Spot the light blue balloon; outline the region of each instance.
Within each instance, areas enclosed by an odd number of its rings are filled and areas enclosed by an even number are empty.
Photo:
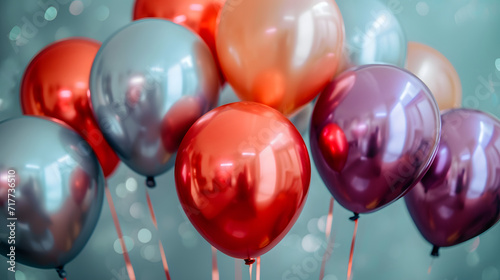
[[[24,116],[0,122],[0,188],[3,192],[0,208],[0,219],[7,224],[14,224],[10,228],[4,225],[0,227],[0,253],[10,259],[13,254],[16,262],[39,268],[61,268],[79,254],[91,236],[99,218],[104,196],[104,176],[96,156],[85,140],[68,126],[45,119],[31,116]],[[7,236],[15,236],[13,241]]]
[[[90,83],[91,99],[95,116],[106,139],[125,164],[138,173],[149,177],[148,184],[155,184],[151,177],[162,174],[173,166],[178,145],[189,128],[198,118],[216,106],[219,92],[219,76],[216,64],[209,49],[200,37],[186,28],[169,21],[158,19],[146,19],[133,22],[121,29],[104,42],[95,58],[91,72]]]
[[[400,23],[388,7],[382,3],[376,0],[336,0],[343,17],[345,28],[344,57],[347,63],[343,67],[342,71],[350,67],[368,64],[392,64],[400,67],[404,67],[407,49],[407,40]]]

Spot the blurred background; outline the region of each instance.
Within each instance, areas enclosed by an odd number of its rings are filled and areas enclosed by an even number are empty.
[[[463,106],[488,112],[500,118],[500,0],[447,0],[441,1],[383,0],[401,22],[409,41],[421,42],[438,50],[450,60],[459,74],[463,89]],[[354,258],[353,279],[431,279],[450,280],[467,279],[500,280],[500,225],[495,226],[479,237],[454,247],[442,249],[429,274],[431,245],[422,238],[411,220],[403,199],[375,213],[361,216]],[[45,46],[53,41],[73,36],[86,36],[102,41],[132,20],[133,0],[3,0],[0,5],[0,113],[0,121],[21,114],[19,102],[19,85],[24,71],[31,58]],[[211,279],[211,247],[196,231],[187,219],[180,206],[174,186],[173,169],[157,179],[158,186],[150,192],[159,223],[159,232],[155,229],[148,212],[143,178],[122,164],[108,182],[117,210],[132,264],[138,280],[165,279],[157,239],[163,241],[172,279]],[[322,256],[325,249],[325,225],[330,196],[314,167],[310,192],[304,209],[298,221],[281,243],[262,257],[261,280],[291,279],[318,279]],[[66,267],[69,280],[90,279],[128,280],[121,249],[106,200],[100,219],[93,235],[82,253]],[[333,222],[333,233],[336,239],[332,256],[328,262],[324,280],[345,279],[353,227],[353,223],[347,219],[352,214],[335,204]],[[16,275],[7,272],[7,262],[0,261],[1,279],[29,280],[58,279],[56,271],[35,269],[18,264]],[[242,279],[249,279],[247,268],[242,262],[218,253],[220,279],[234,279],[235,272],[244,274]],[[226,88],[220,98],[231,100],[231,91]],[[307,133],[303,138],[309,142]]]

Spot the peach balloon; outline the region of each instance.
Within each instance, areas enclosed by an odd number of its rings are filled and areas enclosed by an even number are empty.
[[[462,97],[462,89],[460,79],[455,69],[449,60],[439,52],[431,47],[417,42],[409,42],[408,45],[406,68],[421,79],[428,87],[434,96],[438,104],[441,111],[448,109],[461,107]]]
[[[226,2],[221,13],[216,40],[216,47],[222,69],[228,82],[242,100],[259,102],[271,106],[288,116],[312,100],[336,73],[341,55],[344,36],[344,29],[342,17],[336,3],[332,0],[239,0]]]

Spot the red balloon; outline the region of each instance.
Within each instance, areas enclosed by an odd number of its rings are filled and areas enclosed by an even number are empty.
[[[100,47],[100,42],[85,38],[72,38],[56,42],[48,46],[35,56],[28,66],[23,78],[21,86],[20,97],[23,113],[28,115],[45,116],[58,119],[66,123],[78,132],[90,144],[97,156],[106,177],[113,173],[119,163],[119,159],[104,138],[94,117],[90,101],[89,80],[92,63]]]
[[[133,20],[137,20],[145,18],[161,18],[169,20],[189,28],[201,37],[207,44],[212,52],[219,69],[220,69],[215,43],[215,39],[218,22],[218,16],[226,0],[140,0],[136,0],[133,15]],[[221,73],[220,78],[223,79],[222,71]]]
[[[175,176],[178,195],[184,210],[194,226],[206,240],[223,253],[236,258],[249,259],[262,255],[271,249],[286,235],[297,219],[305,202],[310,182],[310,162],[306,146],[300,134],[289,120],[277,111],[267,106],[251,102],[238,102],[219,107],[206,114],[193,125],[182,141],[176,161]]]

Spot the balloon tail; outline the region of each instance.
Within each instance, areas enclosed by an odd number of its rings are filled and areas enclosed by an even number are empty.
[[[211,247],[212,251],[212,280],[219,280],[219,274],[217,262],[217,251],[213,246]]]
[[[348,218],[353,221],[354,221],[358,220],[360,216],[359,217],[359,213],[354,212],[352,217]]]
[[[358,225],[358,220],[359,216],[358,214],[358,218],[354,219],[355,224],[354,229],[353,235],[350,252],[348,267],[347,275],[347,279],[350,280],[352,279],[352,270],[353,256],[355,244],[356,237]],[[355,214],[357,214],[356,212]]]
[[[329,210],[326,223],[326,227],[325,231],[326,235],[327,247],[324,253],[321,266],[320,275],[319,280],[323,280],[326,267],[326,263],[327,261],[330,257],[333,251],[334,237],[330,238],[331,236],[332,223],[333,215],[333,211],[334,201],[333,196],[330,201]]]
[[[56,270],[60,278],[66,280],[66,275],[67,277],[66,271],[65,271],[63,266],[59,266],[61,267],[57,267]]]
[[[439,248],[441,247],[434,245],[432,250],[431,252],[431,256],[436,257],[440,256],[439,255]]]
[[[235,259],[235,280],[242,280],[242,273],[240,261],[239,259]]]
[[[150,188],[154,188],[156,186],[156,182],[154,178],[155,177],[149,176],[146,179],[146,186]]]
[[[136,279],[133,267],[132,266],[129,255],[124,242],[123,236],[114,204],[112,198],[111,193],[109,190],[107,183],[105,185],[105,192],[108,203],[115,227],[120,243],[121,248],[122,250],[125,263],[127,272],[130,279],[130,280],[134,280]]]
[[[260,272],[261,264],[261,260],[260,255],[258,258],[257,256],[256,267],[256,280],[260,280]]]
[[[430,274],[431,273],[435,258],[433,258],[432,257],[431,262],[428,269],[427,273]]]
[[[171,280],[170,273],[169,275],[169,270],[165,253],[162,243],[160,238],[158,239],[159,243],[159,247],[163,266],[164,270],[167,280]],[[156,218],[152,204],[148,190],[146,188],[146,198],[152,221],[157,231],[158,231],[157,219]]]

